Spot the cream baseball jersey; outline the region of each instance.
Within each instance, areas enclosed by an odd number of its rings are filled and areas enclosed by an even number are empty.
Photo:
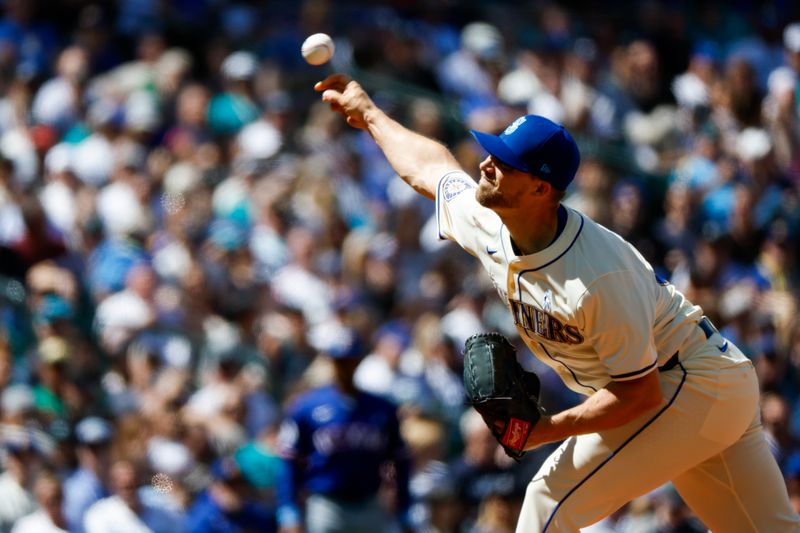
[[[436,213],[439,236],[454,241],[482,263],[511,312],[519,334],[536,357],[553,369],[570,389],[587,396],[607,385],[609,381],[635,379],[664,364],[678,351],[685,339],[699,331],[696,324],[702,316],[702,310],[688,302],[673,286],[658,278],[649,264],[633,247],[619,236],[576,211],[561,205],[560,216],[564,219],[563,230],[548,247],[534,254],[518,256],[513,251],[508,231],[497,214],[479,204],[475,198],[477,184],[461,170],[446,173],[439,181],[436,198]]]

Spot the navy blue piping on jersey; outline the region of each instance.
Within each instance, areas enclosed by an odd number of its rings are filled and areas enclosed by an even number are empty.
[[[565,228],[568,218],[568,214],[563,204],[559,204],[557,211],[557,227],[556,232],[552,240],[547,246],[552,245],[560,236]]]
[[[563,503],[579,488],[612,459],[626,446],[662,415],[674,402],[681,390],[686,380],[687,372],[681,363],[677,363],[683,373],[681,381],[672,397],[666,405],[647,422],[627,439],[574,487],[560,500],[551,513],[541,533],[545,533],[550,524]]]
[[[597,392],[597,389],[590,385],[586,385],[580,382],[577,377],[575,373],[567,364],[562,361],[557,359],[551,355],[544,345],[540,341],[539,344],[549,358],[564,366],[569,371],[573,378],[576,383],[581,386],[593,390],[591,391]]]
[[[634,371],[620,374],[608,375],[613,379],[621,379],[633,377],[638,375],[642,375],[652,369],[657,364],[657,360],[651,364],[639,370]]]
[[[571,243],[569,245],[562,253],[547,263],[536,268],[523,270],[517,273],[517,283],[519,295],[519,300],[522,301],[521,276],[528,272],[534,272],[544,268],[555,262],[567,253],[575,243],[581,233],[584,226],[584,219],[582,215],[578,213],[581,219],[581,223],[577,232]]]
[[[558,260],[570,250],[577,240],[584,226],[584,218],[579,212],[578,214],[581,218],[581,224],[575,236],[567,248],[559,255],[547,263],[536,268],[523,270],[517,274],[517,282],[519,297],[519,301],[523,301],[522,295],[521,280],[522,274],[539,270],[548,266]],[[580,385],[591,389],[597,392],[597,389],[593,388],[593,387],[581,384],[577,379],[577,377],[571,368],[562,362],[552,357],[543,345],[539,343],[550,358],[560,363],[569,370],[576,382]]]
[[[581,224],[572,241],[564,251],[556,257],[547,263],[536,268],[523,270],[517,273],[517,282],[519,297],[519,301],[523,301],[521,283],[521,276],[528,272],[534,272],[542,269],[557,261],[562,257],[570,250],[577,240],[584,226],[584,219],[582,215],[578,213],[581,219]]]
[[[517,274],[518,278],[518,288],[519,286],[519,279],[522,274],[529,272],[534,272],[542,269],[552,264],[558,260],[566,254],[570,250],[577,240],[584,226],[584,218],[579,212],[578,214],[581,219],[581,223],[579,228],[575,236],[572,241],[569,245],[563,252],[553,259],[545,264],[535,268],[523,270]],[[521,298],[521,286],[520,288],[520,300]]]

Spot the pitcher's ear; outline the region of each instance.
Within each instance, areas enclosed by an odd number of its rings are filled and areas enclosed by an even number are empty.
[[[534,178],[531,190],[532,193],[540,196],[546,196],[550,194],[554,189],[552,185],[548,182],[534,175]]]

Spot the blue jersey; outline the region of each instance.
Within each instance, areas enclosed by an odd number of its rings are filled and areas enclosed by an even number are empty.
[[[301,489],[314,494],[321,494],[337,499],[356,502],[375,497],[382,480],[383,465],[388,462],[394,463],[398,498],[398,509],[401,515],[407,511],[409,503],[408,488],[409,464],[407,451],[400,435],[396,407],[391,403],[375,395],[359,392],[352,398],[333,386],[328,386],[305,393],[291,406],[281,429],[280,442],[282,454],[290,466],[279,487],[280,510],[279,519],[285,526],[299,518],[298,494]]]
[[[251,500],[246,501],[242,508],[234,512],[226,512],[211,496],[207,490],[200,494],[186,513],[185,528],[188,533],[240,533],[254,531],[265,533],[271,533],[276,530],[275,517],[273,510],[266,506]]]

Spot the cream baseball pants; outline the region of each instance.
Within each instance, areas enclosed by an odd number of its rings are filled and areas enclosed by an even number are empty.
[[[602,519],[636,497],[643,495],[670,481],[697,516],[715,533],[747,532],[776,533],[800,531],[800,518],[793,511],[781,473],[767,445],[760,423],[758,383],[753,366],[731,342],[726,345],[726,353],[721,353],[716,343],[705,342],[691,347],[692,354],[674,368],[660,374],[664,401],[659,408],[624,426],[608,431],[569,438],[547,459],[528,485],[516,533],[575,532]]]

